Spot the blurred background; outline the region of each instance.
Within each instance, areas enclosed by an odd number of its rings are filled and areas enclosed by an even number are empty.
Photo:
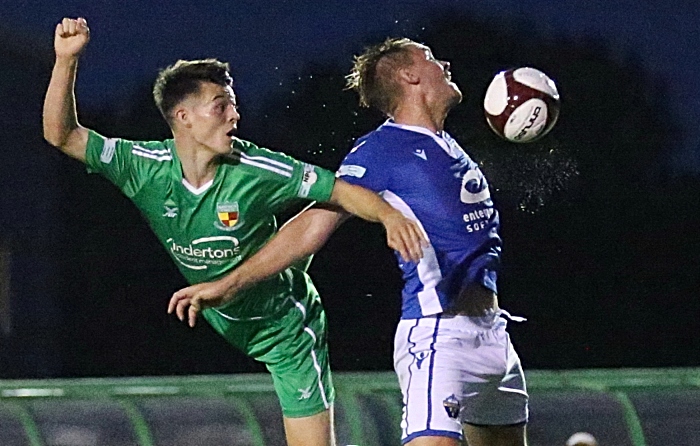
[[[526,369],[700,367],[700,111],[700,31],[700,9],[694,1],[633,0],[576,2],[567,0],[413,1],[170,1],[124,0],[120,2],[69,0],[58,2],[2,0],[0,32],[0,259],[0,378],[104,377],[259,372],[265,369],[223,343],[205,323],[192,330],[166,313],[168,298],[185,283],[134,207],[113,186],[44,143],[41,133],[41,108],[53,61],[53,29],[63,16],[86,17],[93,36],[80,64],[76,94],[81,122],[103,134],[141,140],[170,137],[149,93],[158,70],[182,58],[216,57],[231,64],[242,115],[239,136],[334,171],[355,140],[384,121],[378,113],[358,107],[355,93],[343,90],[353,55],[389,36],[405,36],[431,46],[436,57],[451,61],[453,78],[466,95],[447,120],[447,130],[482,164],[501,215],[504,251],[499,300],[512,314],[528,317],[526,324],[510,324],[511,336]],[[347,222],[313,261],[310,273],[322,295],[330,322],[331,363],[336,371],[390,371],[394,327],[399,317],[401,279],[380,227],[359,221]],[[481,104],[489,80],[500,70],[519,66],[535,66],[556,80],[563,102],[558,124],[542,142],[522,146],[502,142],[487,128]]]

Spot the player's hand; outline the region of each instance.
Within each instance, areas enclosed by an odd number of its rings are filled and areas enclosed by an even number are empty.
[[[57,58],[61,58],[65,57],[70,58],[79,56],[85,48],[90,38],[90,32],[85,19],[81,18],[76,19],[64,18],[56,27],[55,32],[54,45]]]
[[[399,252],[402,258],[406,261],[418,262],[423,256],[423,247],[428,245],[428,240],[421,227],[415,222],[405,217],[398,211],[394,210],[390,215],[382,219],[382,223],[386,229],[387,235],[387,242],[389,247]]]
[[[186,312],[189,326],[194,327],[198,313],[205,308],[217,307],[231,300],[233,296],[229,287],[222,279],[217,281],[201,283],[184,288],[174,293],[169,302],[168,309],[168,314],[176,313],[180,321],[184,321]]]

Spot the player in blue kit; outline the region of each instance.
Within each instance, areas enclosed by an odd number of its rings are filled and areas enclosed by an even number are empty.
[[[397,255],[405,283],[402,294],[402,313],[395,337],[394,364],[403,395],[402,443],[412,445],[456,446],[465,437],[470,446],[525,446],[525,427],[528,416],[528,396],[520,362],[505,328],[510,315],[498,306],[497,277],[502,243],[498,233],[499,216],[491,199],[488,183],[478,166],[443,128],[447,113],[463,99],[460,90],[451,80],[448,63],[436,60],[428,47],[406,39],[390,39],[358,56],[352,73],[348,78],[349,86],[357,91],[362,105],[376,107],[390,118],[379,128],[359,139],[338,170],[337,175],[350,183],[363,186],[380,193],[387,202],[420,225],[429,241],[419,262],[406,261]],[[229,277],[231,296],[297,260],[317,251],[348,214],[332,206],[318,205],[303,212],[284,227],[277,236]]]

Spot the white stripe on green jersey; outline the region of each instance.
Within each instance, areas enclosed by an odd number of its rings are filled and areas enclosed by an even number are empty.
[[[249,142],[234,138],[231,155],[223,157],[210,186],[194,191],[185,186],[181,166],[173,140],[137,142],[120,139],[107,139],[92,131],[89,136],[86,155],[87,169],[100,173],[112,182],[135,203],[187,280],[193,284],[219,279],[261,248],[276,231],[275,213],[301,199],[327,201],[330,197],[335,179],[332,172],[299,161],[284,154],[260,148]],[[217,310],[236,318],[258,318],[271,316],[279,304],[290,296],[306,290],[292,290],[293,274],[303,274],[297,270],[288,270],[242,293],[236,302]]]
[[[250,157],[243,154],[237,154],[233,153],[230,157],[238,160],[242,163],[268,170],[286,177],[292,177],[293,167],[282,163],[279,163],[264,157]]]
[[[172,156],[169,149],[167,150],[148,150],[138,146],[134,146],[132,150],[132,154],[143,157],[153,159],[159,161],[168,161],[172,160]]]

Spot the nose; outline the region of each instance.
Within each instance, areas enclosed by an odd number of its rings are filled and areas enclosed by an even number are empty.
[[[232,120],[238,122],[241,118],[240,114],[236,105],[231,105],[231,111],[232,109],[231,118]]]

